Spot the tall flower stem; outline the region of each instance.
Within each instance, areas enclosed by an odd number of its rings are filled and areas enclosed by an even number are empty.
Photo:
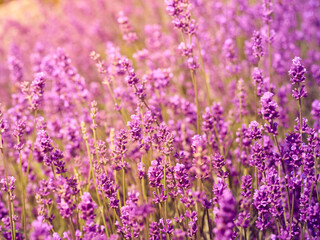
[[[121,203],[120,192],[119,187],[117,190],[117,195],[119,202],[119,207],[121,210],[122,204]],[[114,170],[114,174],[115,184],[115,188],[117,188],[117,172],[118,171]]]
[[[26,219],[26,209],[25,204],[26,206],[25,199],[25,192],[24,179],[22,167],[22,164],[21,151],[19,147],[19,163],[20,161],[19,170],[21,184],[22,196],[22,220],[24,232],[25,238],[27,239]],[[20,139],[18,135],[17,139],[18,143],[18,147],[20,144]]]
[[[268,21],[267,26],[267,34],[268,40],[267,38],[268,44],[268,63],[269,79],[269,91],[271,91],[271,83],[272,67],[272,56],[271,39],[271,28],[270,21]],[[270,5],[268,4],[266,5],[268,11],[270,9]]]
[[[287,180],[285,176],[286,175],[285,164],[284,164],[282,152],[281,152],[279,144],[276,136],[273,135],[274,139],[276,143],[277,148],[279,152],[281,159],[281,163],[284,175],[285,186],[287,198],[288,210],[290,214],[290,205],[289,192],[288,187]],[[280,175],[280,172],[279,173]],[[284,215],[285,217],[285,214]]]
[[[166,154],[165,158],[164,169],[164,183],[165,193],[167,196],[167,187],[166,172],[166,165],[168,156]],[[167,199],[164,203],[164,209],[165,217],[167,220]]]
[[[97,186],[95,174],[93,167],[92,157],[90,151],[89,145],[88,142],[88,138],[86,133],[85,124],[84,122],[81,122],[81,126],[83,135],[83,138],[85,142],[87,152],[90,163],[90,171],[92,172],[92,176],[95,188],[97,200],[98,200],[99,208],[103,222],[105,228],[105,232],[108,237],[109,237],[109,234],[107,226],[106,221],[104,214],[104,209],[102,204],[100,198]],[[90,181],[88,184],[90,185]]]
[[[105,83],[107,86],[110,94],[113,100],[114,104],[120,105],[119,104],[119,102],[115,97],[112,89],[110,83],[106,82],[108,83]],[[126,126],[126,122],[127,123],[129,118],[127,113],[126,112],[122,107],[120,110],[120,113],[122,117],[122,119]]]
[[[293,190],[292,197],[292,202],[290,216],[290,231],[289,231],[291,234],[292,223],[293,219],[294,207],[295,191],[296,190]]]
[[[14,213],[13,205],[11,199],[11,195],[9,191],[8,192],[8,196],[9,212],[10,224],[11,230],[11,234],[12,240],[14,240],[16,239],[16,235],[15,224],[13,219]],[[3,160],[5,173],[7,188],[8,190],[8,182],[9,184],[8,177],[8,173],[6,159],[4,155],[3,144],[1,132],[0,133],[0,145],[1,153]]]
[[[36,140],[36,130],[35,132],[36,126],[36,121],[38,113],[36,109],[34,112],[34,119],[33,130],[34,138],[32,142],[32,145],[30,153],[28,157],[28,164],[26,174],[25,181],[25,185],[27,188],[28,178],[30,170],[31,161],[33,153],[34,144]]]
[[[125,206],[126,198],[126,190],[125,175],[125,171],[124,166],[121,171],[122,171],[122,181],[123,195],[123,203]]]
[[[199,37],[195,36],[198,48],[198,52],[200,59],[200,63],[202,71],[203,76],[205,80],[206,91],[207,99],[207,104],[210,106],[212,102],[211,95],[212,90],[210,86],[210,83],[209,78],[206,73],[205,68],[204,61],[202,56],[200,43],[198,38]]]
[[[195,70],[190,69],[190,73],[193,86],[195,94],[195,100],[197,111],[197,132],[198,136],[200,134],[200,130],[201,114],[199,103],[198,92],[197,83],[196,74]],[[182,31],[181,33],[183,41],[187,46],[186,41],[186,40]],[[189,35],[189,41],[191,44],[191,35]],[[194,58],[194,56],[191,57]]]
[[[194,70],[190,70],[191,74],[192,82],[195,94],[195,99],[197,110],[197,134],[200,134],[200,128],[201,116],[199,102],[198,95],[197,80],[195,76],[195,72]]]

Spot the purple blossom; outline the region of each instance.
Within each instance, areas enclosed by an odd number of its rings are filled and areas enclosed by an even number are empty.
[[[254,81],[254,85],[255,83],[257,93],[256,93],[258,97],[262,96],[264,90],[263,87],[264,81],[262,73],[262,69],[261,71],[260,69],[255,67],[252,72],[252,78]]]
[[[253,43],[252,42],[252,47],[253,53],[255,57],[260,58],[264,56],[264,53],[262,43],[262,39],[263,41],[260,31],[254,31],[253,34],[253,36],[251,40]]]
[[[141,137],[141,124],[140,117],[136,115],[132,115],[131,117],[131,121],[128,121],[127,126],[130,127],[130,132],[131,136],[134,141],[138,141]]]
[[[139,162],[137,165],[137,169],[139,174],[139,178],[142,179],[145,175],[145,166],[143,162]]]
[[[299,57],[295,57],[292,61],[292,65],[288,73],[289,73],[290,77],[290,81],[293,83],[291,84],[302,83],[304,82],[306,78],[305,77],[306,70],[304,66],[303,66],[301,62],[301,58]]]
[[[257,121],[254,121],[250,122],[248,129],[248,137],[253,140],[257,140],[262,138],[262,134],[263,126],[259,127],[259,123]]]
[[[236,203],[235,199],[230,191],[231,190],[226,189],[222,191],[221,197],[218,202],[219,204],[219,208],[215,208],[214,213],[215,211],[216,217],[216,225],[213,231],[215,235],[215,238],[223,240],[231,239],[233,232],[234,223],[234,219],[236,215],[235,207]]]
[[[42,216],[39,216],[37,219],[32,222],[32,226],[33,230],[30,235],[30,239],[34,240],[43,238],[50,239],[55,239],[51,237],[50,232],[52,228],[49,224],[45,222]]]
[[[38,110],[38,108],[43,98],[43,96],[45,85],[45,77],[44,73],[40,72],[40,73],[35,74],[34,80],[32,82],[30,87],[31,93],[31,109],[34,110]]]
[[[271,200],[269,197],[269,191],[267,186],[266,185],[262,185],[258,190],[255,190],[255,192],[253,196],[253,205],[258,211],[258,218],[256,224],[257,228],[261,230],[265,229],[270,225],[269,216],[268,211],[269,213],[269,207]]]
[[[92,201],[90,193],[86,192],[85,191],[81,197],[82,200],[78,206],[78,209],[81,211],[80,218],[85,219],[83,220],[93,219],[95,218],[94,209],[98,208],[97,207],[97,205]]]
[[[274,120],[279,117],[278,104],[271,98],[275,95],[274,94],[270,92],[265,92],[261,98],[261,107],[262,105],[261,111],[262,117],[269,122],[270,122],[273,120]]]
[[[137,35],[133,30],[131,24],[130,24],[128,19],[123,12],[120,12],[118,17],[117,20],[117,21],[119,25],[123,35],[123,39],[129,43],[133,43],[134,42],[138,39]]]
[[[177,182],[177,187],[181,189],[186,189],[190,187],[190,184],[187,170],[186,169],[184,164],[180,164],[178,162],[174,168],[175,173],[174,175],[175,179]]]
[[[158,188],[162,186],[161,181],[161,180],[164,176],[163,168],[162,164],[161,166],[158,160],[153,160],[151,163],[151,165],[148,170],[148,173],[149,183],[151,187],[155,187]]]

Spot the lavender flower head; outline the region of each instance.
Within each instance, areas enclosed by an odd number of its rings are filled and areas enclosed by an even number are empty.
[[[215,238],[221,240],[228,240],[232,239],[234,223],[234,218],[236,217],[236,213],[235,209],[236,203],[235,199],[232,194],[230,190],[226,189],[225,189],[219,201],[219,209],[217,208],[214,210],[216,214],[216,222],[215,220],[216,225],[213,231],[215,235]]]
[[[300,88],[300,84],[304,82],[306,78],[305,77],[306,70],[304,66],[302,65],[300,57],[295,57],[292,61],[292,65],[288,73],[289,73],[290,77],[290,81],[292,82],[292,85],[297,84],[298,84],[298,88],[296,88],[293,90],[292,91],[292,96],[297,100],[301,100],[301,98],[307,97],[307,91],[305,87],[305,85],[301,85],[301,87]]]
[[[251,140],[254,139],[254,140],[261,139],[262,137],[262,133],[263,129],[262,125],[261,127],[259,127],[259,123],[256,121],[251,121],[248,128],[248,136]]]
[[[270,92],[267,92],[263,94],[260,101],[262,106],[261,111],[261,112],[263,119],[268,121],[269,122],[279,117],[278,104],[271,98],[275,95],[274,94]]]
[[[137,34],[134,31],[130,23],[128,18],[123,12],[119,12],[119,17],[118,15],[117,21],[119,25],[123,35],[123,39],[129,43],[131,43],[135,42],[138,38]]]
[[[262,70],[258,69],[260,68],[255,67],[252,73],[252,77],[254,81],[254,83],[256,87],[257,92],[257,96],[262,96],[263,92],[263,86],[264,78],[263,80]]]
[[[45,83],[45,77],[44,73],[40,72],[42,73],[37,73],[34,78],[34,79],[31,84],[31,93],[32,109],[35,110],[37,109],[42,99],[43,93],[44,93]]]
[[[254,31],[252,39],[252,47],[253,53],[255,57],[260,58],[264,56],[264,53],[262,43],[262,37],[260,31]]]
[[[151,187],[156,187],[158,188],[162,186],[161,181],[161,180],[164,176],[163,167],[164,166],[160,165],[159,161],[155,160],[154,159],[151,163],[151,165],[153,166],[149,167],[148,171],[149,183]]]
[[[304,82],[306,78],[305,79],[306,68],[302,65],[300,57],[295,57],[292,61],[292,65],[288,73],[289,73],[290,77],[290,81],[293,83],[291,84],[302,83]]]
[[[139,174],[139,179],[142,179],[145,175],[145,166],[143,162],[139,162],[137,165],[137,169]]]
[[[31,233],[30,238],[31,240],[46,239],[55,239],[51,237],[50,231],[52,230],[52,226],[45,222],[43,216],[38,216],[36,220],[32,222],[32,227],[33,229]]]
[[[312,116],[315,121],[315,126],[313,126],[317,129],[319,129],[320,127],[320,101],[318,100],[314,100],[312,104],[312,108],[311,113]]]
[[[80,218],[85,219],[83,220],[93,219],[95,218],[94,209],[98,208],[97,207],[97,205],[92,200],[90,193],[86,192],[85,191],[81,197],[82,200],[78,206],[78,209],[81,211]]]
[[[177,187],[181,189],[186,189],[190,187],[190,183],[188,178],[188,174],[184,164],[181,164],[177,163],[174,169],[175,173],[174,175],[177,182]]]
[[[141,121],[139,116],[137,115],[131,115],[131,121],[128,121],[127,126],[131,128],[130,129],[131,136],[134,141],[138,141],[141,137],[141,132],[142,130],[140,124],[141,126]]]

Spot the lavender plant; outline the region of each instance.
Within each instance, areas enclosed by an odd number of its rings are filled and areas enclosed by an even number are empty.
[[[157,1],[121,0],[112,2],[107,0],[32,1],[30,13],[35,13],[37,18],[13,20],[9,10],[0,23],[0,103],[0,239],[92,240],[141,239],[160,240],[205,239],[230,240],[294,239],[309,240],[320,239],[320,151],[320,23],[320,3],[313,0],[216,0],[171,0]],[[22,1],[0,4],[0,11],[21,6]]]

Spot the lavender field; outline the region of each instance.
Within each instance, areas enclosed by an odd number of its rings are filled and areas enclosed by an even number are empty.
[[[161,240],[208,239],[223,240],[320,240],[320,27],[320,0],[16,0],[12,1],[0,1],[0,239],[63,240],[118,240],[122,239]]]

